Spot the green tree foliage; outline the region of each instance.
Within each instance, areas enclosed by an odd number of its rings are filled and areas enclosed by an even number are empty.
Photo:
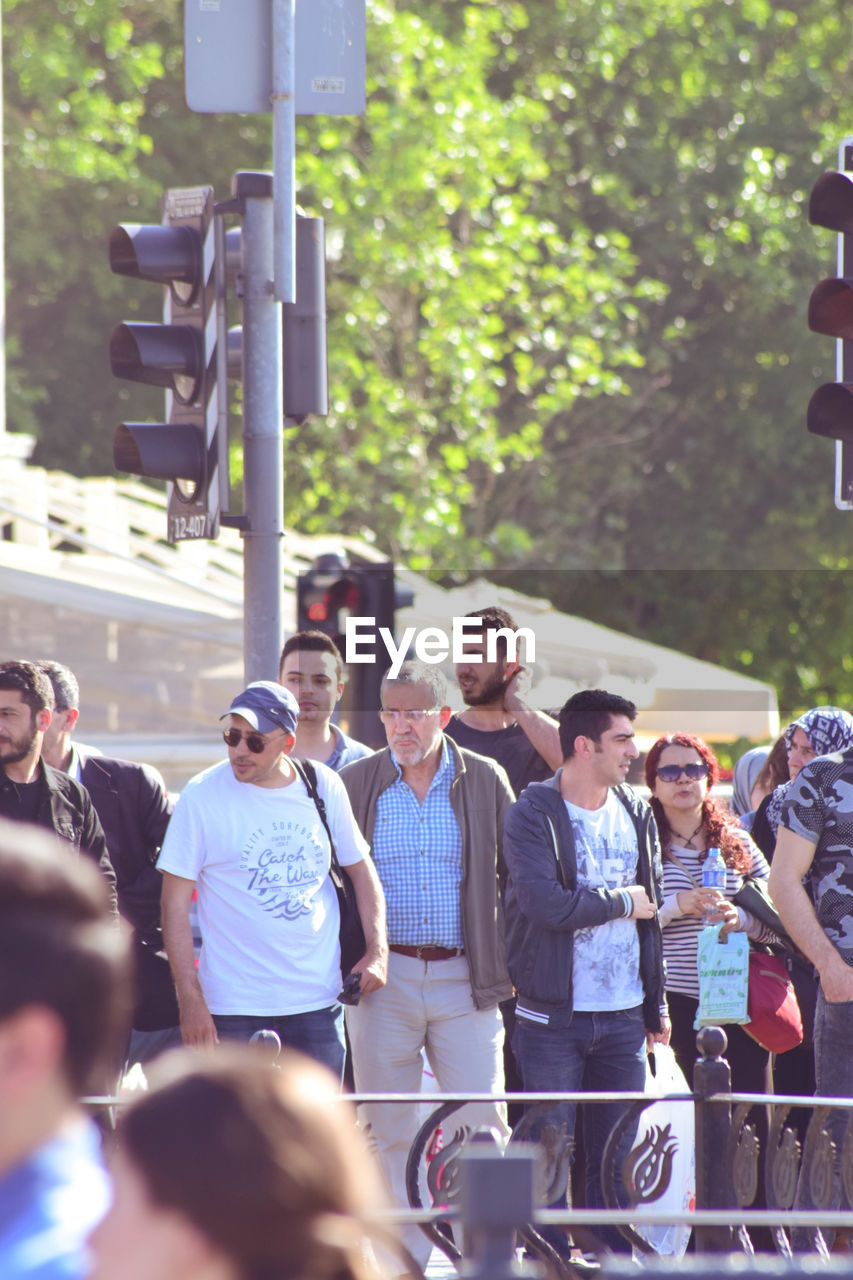
[[[287,521],[307,531],[365,533],[412,566],[455,575],[499,568],[548,572],[549,595],[564,606],[610,621],[607,571],[668,570],[625,579],[624,626],[761,674],[794,657],[786,697],[830,687],[797,647],[810,619],[825,615],[807,573],[785,610],[786,571],[844,566],[848,526],[831,505],[832,448],[804,432],[804,409],[816,380],[834,377],[833,343],[807,334],[804,315],[810,288],[833,264],[832,237],[807,226],[807,193],[844,134],[850,58],[846,11],[838,1],[717,0],[368,0],[368,110],[363,118],[315,117],[300,120],[296,171],[303,208],[327,218],[331,414],[287,436]],[[111,325],[138,306],[156,315],[157,298],[137,302],[107,268],[106,234],[117,221],[155,219],[162,186],[211,182],[222,197],[235,170],[270,166],[269,118],[195,116],[183,106],[181,5],[169,0],[5,0],[9,425],[39,435],[38,460],[82,472],[109,471],[113,428],[121,416],[157,416],[151,392],[120,391],[107,372],[106,341]],[[784,626],[757,623],[749,599],[783,610]],[[749,591],[730,573],[675,580],[694,570],[755,570]],[[702,624],[709,583],[726,627]]]
[[[551,600],[561,611],[591,618],[606,626],[681,651],[774,685],[783,719],[790,719],[811,706],[834,704],[853,710],[853,654],[847,638],[853,633],[853,600],[849,588],[849,565],[840,568],[784,571],[750,570],[544,570],[491,571],[489,577],[513,589]]]

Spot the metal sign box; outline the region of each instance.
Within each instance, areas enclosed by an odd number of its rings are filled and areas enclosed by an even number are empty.
[[[266,113],[271,111],[272,65],[272,0],[185,0],[185,87],[187,104],[193,111],[213,113]],[[296,114],[361,114],[365,108],[366,23],[365,0],[295,0],[295,32]]]

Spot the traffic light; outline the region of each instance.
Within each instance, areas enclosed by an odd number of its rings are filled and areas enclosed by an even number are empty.
[[[285,425],[298,427],[311,415],[324,416],[328,414],[328,393],[325,292],[325,247],[323,219],[296,215],[296,302],[282,304],[284,407]]]
[[[325,289],[325,244],[324,219],[296,214],[296,301],[282,305],[283,410],[285,428],[301,426],[309,416],[324,416],[328,414],[328,386]],[[243,231],[242,227],[227,230],[225,237],[226,282],[230,283],[243,272]],[[237,380],[243,379],[243,325],[228,327],[226,344],[228,377]],[[242,212],[240,202],[235,200],[216,206],[223,213]]]
[[[822,385],[813,394],[808,406],[806,423],[809,432],[836,440],[835,506],[841,509],[853,509],[853,181],[848,174],[853,174],[853,139],[845,139],[839,150],[839,170],[822,174],[812,189],[809,202],[809,222],[837,232],[837,276],[822,280],[813,291],[809,300],[808,323],[812,331],[836,338],[836,381]]]
[[[381,679],[391,663],[387,647],[377,634],[380,626],[394,632],[395,592],[393,562],[349,561],[340,553],[319,556],[312,568],[297,579],[297,624],[299,630],[320,630],[332,638],[346,659],[346,618],[373,619],[374,633],[374,661],[353,663],[348,669],[348,676],[340,712],[348,723],[348,730],[354,737],[372,746],[383,746],[386,740],[378,718]],[[361,626],[361,636],[369,651],[370,627]]]
[[[114,436],[114,463],[118,470],[169,481],[168,540],[218,537],[220,510],[227,505],[227,345],[225,337],[225,242],[222,221],[215,217],[212,187],[172,188],[164,192],[161,225],[122,224],[112,230],[109,240],[110,267],[115,273],[165,286],[163,323],[124,322],[116,326],[110,338],[110,362],[114,376],[166,389],[165,423],[124,422]]]

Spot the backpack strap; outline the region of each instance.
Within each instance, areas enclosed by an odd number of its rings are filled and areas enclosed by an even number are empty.
[[[313,763],[309,760],[299,760],[289,757],[289,761],[304,784],[316,808],[329,840],[331,853],[331,862],[333,867],[339,868],[335,845],[328,821],[325,803],[318,790],[317,773]]]

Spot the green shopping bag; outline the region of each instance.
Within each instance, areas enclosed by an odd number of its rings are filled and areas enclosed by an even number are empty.
[[[749,940],[745,933],[735,932],[720,938],[720,924],[705,927],[698,935],[697,962],[700,990],[699,1004],[694,1025],[696,1029],[706,1026],[729,1023],[744,1024],[748,1019]]]

